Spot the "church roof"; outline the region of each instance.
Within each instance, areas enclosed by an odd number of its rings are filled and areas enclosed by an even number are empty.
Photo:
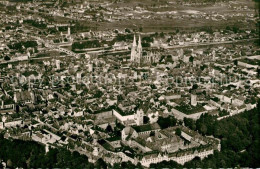
[[[133,126],[134,129],[138,132],[140,132],[151,131],[160,129],[160,125],[159,127],[158,123],[153,123],[155,124],[151,124],[139,126]]]

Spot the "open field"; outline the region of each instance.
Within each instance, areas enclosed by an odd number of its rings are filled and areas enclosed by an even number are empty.
[[[86,28],[84,31],[89,30],[111,30],[128,28],[137,30],[141,27],[143,32],[173,32],[177,29],[188,31],[197,31],[202,28],[209,27],[213,29],[221,29],[227,26],[231,27],[235,26],[241,29],[256,29],[256,20],[248,16],[255,16],[257,12],[257,4],[251,0],[238,0],[213,4],[202,4],[204,5],[193,4],[188,6],[174,3],[177,1],[175,0],[141,0],[143,1],[135,0],[118,0],[116,1],[94,1],[97,5],[104,2],[109,2],[106,7],[117,10],[111,15],[120,17],[132,13],[133,18],[126,17],[121,19],[110,21],[90,21],[74,20],[69,18],[57,16],[50,16],[46,13],[34,13],[34,15],[42,16],[44,18],[50,21],[61,23],[72,23],[70,22],[78,23]],[[135,9],[138,5],[142,9]],[[217,18],[212,20],[213,16]]]
[[[117,3],[111,4],[110,7],[119,8],[122,6],[126,6],[133,9],[137,5],[142,4],[144,10],[135,10],[132,14],[136,17],[141,17],[138,19],[123,19],[118,21],[106,22],[100,22],[97,24],[89,23],[91,22],[84,23],[84,25],[97,30],[104,30],[126,28],[138,29],[141,27],[143,28],[143,32],[158,32],[162,31],[167,32],[173,31],[174,28],[189,29],[194,30],[195,28],[199,29],[205,27],[211,27],[214,29],[224,28],[227,26],[236,26],[242,29],[256,29],[256,22],[248,19],[248,15],[256,15],[255,9],[256,5],[254,1],[240,0],[230,2],[220,3],[213,5],[201,5],[185,6],[169,4],[167,5],[161,5],[164,4],[168,4],[162,1],[148,0],[139,2],[134,0],[134,1],[125,0]],[[213,14],[220,15],[224,16],[224,19],[214,20],[210,18]],[[236,16],[238,12],[237,8],[243,7],[243,10],[239,10],[239,13],[243,15]],[[129,11],[121,11],[120,15],[126,15]],[[146,18],[141,18],[142,14],[148,17]],[[209,18],[205,19],[205,16],[209,16]],[[188,17],[181,17],[185,15]],[[152,4],[158,4],[156,5],[151,5]],[[244,9],[245,5],[247,7]],[[117,15],[116,13],[112,15]],[[148,4],[150,3],[150,7]]]
[[[211,22],[206,20],[200,19],[186,19],[180,20],[182,19],[176,20],[168,19],[158,20],[144,19],[142,20],[130,20],[126,21],[126,20],[118,22],[108,23],[99,23],[99,26],[96,28],[99,30],[127,28],[137,29],[141,26],[143,28],[143,32],[169,32],[174,31],[174,28],[179,28],[194,30],[195,28],[199,29],[205,27],[211,27],[217,29],[221,28],[225,28],[227,26],[238,26],[243,29],[244,28],[255,28],[255,23],[245,23],[239,22],[236,20],[232,20],[216,22]]]

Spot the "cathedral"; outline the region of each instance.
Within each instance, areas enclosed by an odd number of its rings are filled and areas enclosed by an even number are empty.
[[[134,34],[134,38],[131,51],[131,57],[130,59],[132,63],[139,64],[139,65],[142,64],[147,64],[158,63],[160,58],[160,57],[159,53],[153,52],[146,52],[145,51],[146,55],[143,55],[142,45],[141,42],[141,38],[139,34],[138,46],[136,42],[136,38]]]
[[[141,38],[139,34],[139,36],[138,47],[136,43],[136,38],[134,34],[133,46],[132,44],[131,55],[131,62],[137,63],[139,64],[141,63],[142,55],[142,51]]]

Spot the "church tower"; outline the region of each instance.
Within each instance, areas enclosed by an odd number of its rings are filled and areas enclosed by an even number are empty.
[[[192,93],[191,96],[191,105],[193,106],[197,106],[197,95],[194,93]]]
[[[134,62],[135,60],[136,53],[136,49],[137,45],[136,44],[136,39],[134,34],[133,46],[132,44],[131,55],[131,61]]]
[[[94,156],[98,156],[99,154],[98,147],[94,147],[93,154]]]
[[[61,60],[57,60],[55,61],[56,67],[57,68],[55,69],[60,70],[60,64],[61,66],[60,61]]]
[[[142,109],[138,109],[136,113],[136,118],[135,119],[137,126],[143,125],[143,121],[144,119],[143,116],[144,118],[144,113]]]
[[[49,145],[47,143],[45,146],[45,153],[48,153],[49,151]]]
[[[142,51],[141,38],[139,34],[138,48],[137,46],[137,49],[138,61],[140,64],[142,56]]]
[[[67,35],[70,36],[71,35],[71,31],[69,26],[68,29],[68,31]]]

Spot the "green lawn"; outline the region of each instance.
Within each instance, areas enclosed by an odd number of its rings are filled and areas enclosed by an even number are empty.
[[[205,111],[204,107],[202,105],[198,104],[197,106],[185,105],[176,106],[175,109],[176,109],[181,112],[188,115],[197,113]]]

